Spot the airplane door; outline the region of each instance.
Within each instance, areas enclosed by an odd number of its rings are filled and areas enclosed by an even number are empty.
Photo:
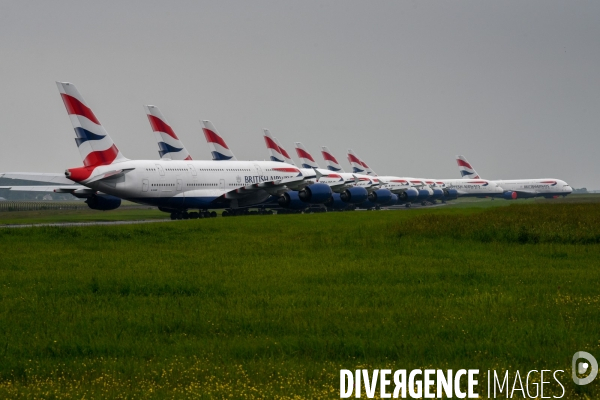
[[[219,184],[219,188],[223,190],[225,189],[225,181],[224,179],[220,179]]]
[[[181,179],[177,179],[176,184],[176,189],[177,191],[181,191],[182,189],[182,181]]]
[[[193,177],[197,176],[197,173],[195,168],[192,164],[188,164],[188,166]]]
[[[256,164],[255,163],[255,167],[259,176],[262,178],[263,174],[263,172],[260,166]]]
[[[149,187],[149,183],[148,179],[143,179],[142,184],[142,192],[147,192]]]
[[[159,172],[160,176],[165,176],[165,172],[162,166],[158,164],[156,164],[156,166]]]

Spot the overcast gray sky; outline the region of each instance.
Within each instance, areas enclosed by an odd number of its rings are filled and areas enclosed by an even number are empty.
[[[261,128],[269,128],[291,153],[294,141],[302,141],[321,164],[320,145],[327,145],[349,171],[345,150],[352,148],[379,174],[441,178],[459,177],[454,155],[463,153],[485,179],[541,177],[563,178],[575,187],[600,188],[599,148],[600,106],[600,1],[348,1],[0,1],[0,138],[0,171],[32,171],[59,172],[81,164],[72,129],[54,81],[71,81],[76,85],[126,157],[133,159],[158,159],[157,147],[142,105],[157,104],[195,159],[210,159],[210,153],[201,133],[200,119],[211,119],[239,159],[268,159]]]

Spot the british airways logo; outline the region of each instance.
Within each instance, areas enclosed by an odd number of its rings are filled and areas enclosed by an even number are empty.
[[[275,181],[285,179],[285,177],[279,176],[260,176],[256,175],[258,176],[244,176],[245,180],[245,184],[255,184],[265,182]]]

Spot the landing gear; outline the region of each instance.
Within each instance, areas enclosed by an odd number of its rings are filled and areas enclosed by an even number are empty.
[[[407,203],[406,205],[405,203],[405,208],[411,208],[412,206],[412,204],[411,203]]]
[[[179,220],[183,219],[183,213],[179,212],[172,212],[170,216],[171,220]],[[187,213],[186,214],[187,216]]]

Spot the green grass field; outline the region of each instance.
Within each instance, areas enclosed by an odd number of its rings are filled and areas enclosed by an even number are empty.
[[[339,370],[362,368],[471,368],[504,370],[565,369],[566,398],[595,398],[600,396],[599,381],[577,388],[570,379],[572,354],[583,349],[600,358],[600,204],[594,196],[585,199],[573,197],[564,201],[484,202],[419,210],[235,217],[139,225],[68,228],[46,227],[0,230],[0,356],[0,398],[339,398]],[[146,218],[165,216],[150,210],[124,211],[123,219],[140,212]],[[23,222],[53,220],[32,216],[19,219]],[[484,393],[485,374],[481,374],[479,393]]]

